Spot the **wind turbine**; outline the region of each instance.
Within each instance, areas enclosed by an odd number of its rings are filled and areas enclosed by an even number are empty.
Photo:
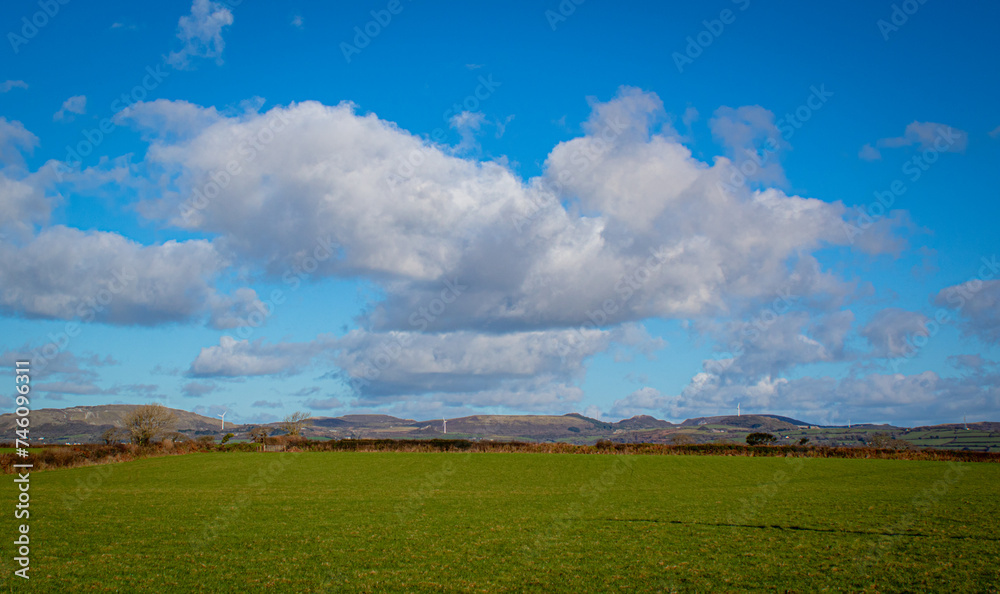
[[[447,419],[443,419],[443,433],[446,434],[447,432]]]
[[[228,411],[226,411],[221,414],[222,415],[216,415],[221,417],[222,422],[222,429],[224,432],[224,418]]]
[[[737,415],[738,417],[741,416],[740,409],[740,403],[738,403],[737,408]]]

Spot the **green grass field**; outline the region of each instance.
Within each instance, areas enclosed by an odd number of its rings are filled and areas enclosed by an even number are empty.
[[[31,582],[13,577],[12,545],[4,547],[4,590],[61,592],[78,591],[164,592],[181,591],[369,592],[564,591],[728,591],[776,589],[782,591],[995,591],[999,582],[1000,465],[874,460],[727,457],[513,454],[304,453],[300,454],[211,453],[146,459],[123,464],[36,473],[31,476]],[[0,525],[5,543],[15,539],[13,476],[4,477],[9,509]]]

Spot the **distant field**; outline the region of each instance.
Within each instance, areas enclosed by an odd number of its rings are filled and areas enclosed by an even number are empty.
[[[319,453],[292,454],[212,453],[148,459],[116,465],[43,472],[31,475],[32,580],[13,584],[10,544],[3,558],[5,589],[63,592],[81,590],[137,592],[187,591],[426,592],[505,591],[735,591],[744,590],[995,591],[999,580],[1000,465],[910,461],[740,457],[501,454]],[[14,539],[15,519],[5,511],[0,527],[3,539]],[[3,485],[13,509],[13,476]]]

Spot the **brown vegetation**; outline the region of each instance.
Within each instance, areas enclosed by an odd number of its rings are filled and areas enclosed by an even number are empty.
[[[124,430],[128,433],[131,443],[142,446],[148,445],[156,439],[170,431],[176,424],[177,420],[175,415],[167,408],[159,404],[150,404],[137,407],[125,415],[122,421]]]
[[[1000,463],[1000,453],[922,449],[880,449],[868,447],[815,447],[800,445],[754,446],[736,444],[717,444],[673,445],[641,443],[619,443],[603,440],[592,446],[556,443],[496,442],[440,439],[414,440],[367,439],[315,441],[293,436],[263,438],[264,443],[285,445],[289,451],[415,452],[532,453],[646,455],[676,455],[796,457],[982,462]],[[156,443],[141,447],[135,444],[52,446],[23,458],[11,453],[0,454],[0,469],[8,474],[14,471],[13,464],[34,464],[33,471],[129,461],[149,457],[211,451],[224,452],[258,452],[261,448],[259,443],[236,443],[216,445],[204,440],[186,441],[177,443]]]
[[[184,454],[197,451],[207,451],[214,448],[211,445],[188,440],[181,442],[166,439],[161,442],[141,446],[136,444],[85,444],[70,446],[47,446],[39,452],[31,452],[25,457],[18,456],[14,453],[0,453],[0,470],[7,474],[14,472],[13,464],[32,464],[31,472],[35,471],[124,462],[149,457]]]

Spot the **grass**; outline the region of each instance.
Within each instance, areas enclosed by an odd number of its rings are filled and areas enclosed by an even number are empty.
[[[122,464],[49,471],[31,475],[32,580],[12,582],[13,554],[3,555],[5,587],[28,591],[263,591],[344,592],[589,591],[737,591],[744,590],[995,591],[1000,579],[997,519],[1000,515],[1000,465],[889,460],[681,456],[619,456],[607,455],[310,452],[297,454],[209,453],[145,459]],[[16,534],[11,512],[0,522],[3,538]],[[13,479],[8,474],[5,499],[13,509]]]

